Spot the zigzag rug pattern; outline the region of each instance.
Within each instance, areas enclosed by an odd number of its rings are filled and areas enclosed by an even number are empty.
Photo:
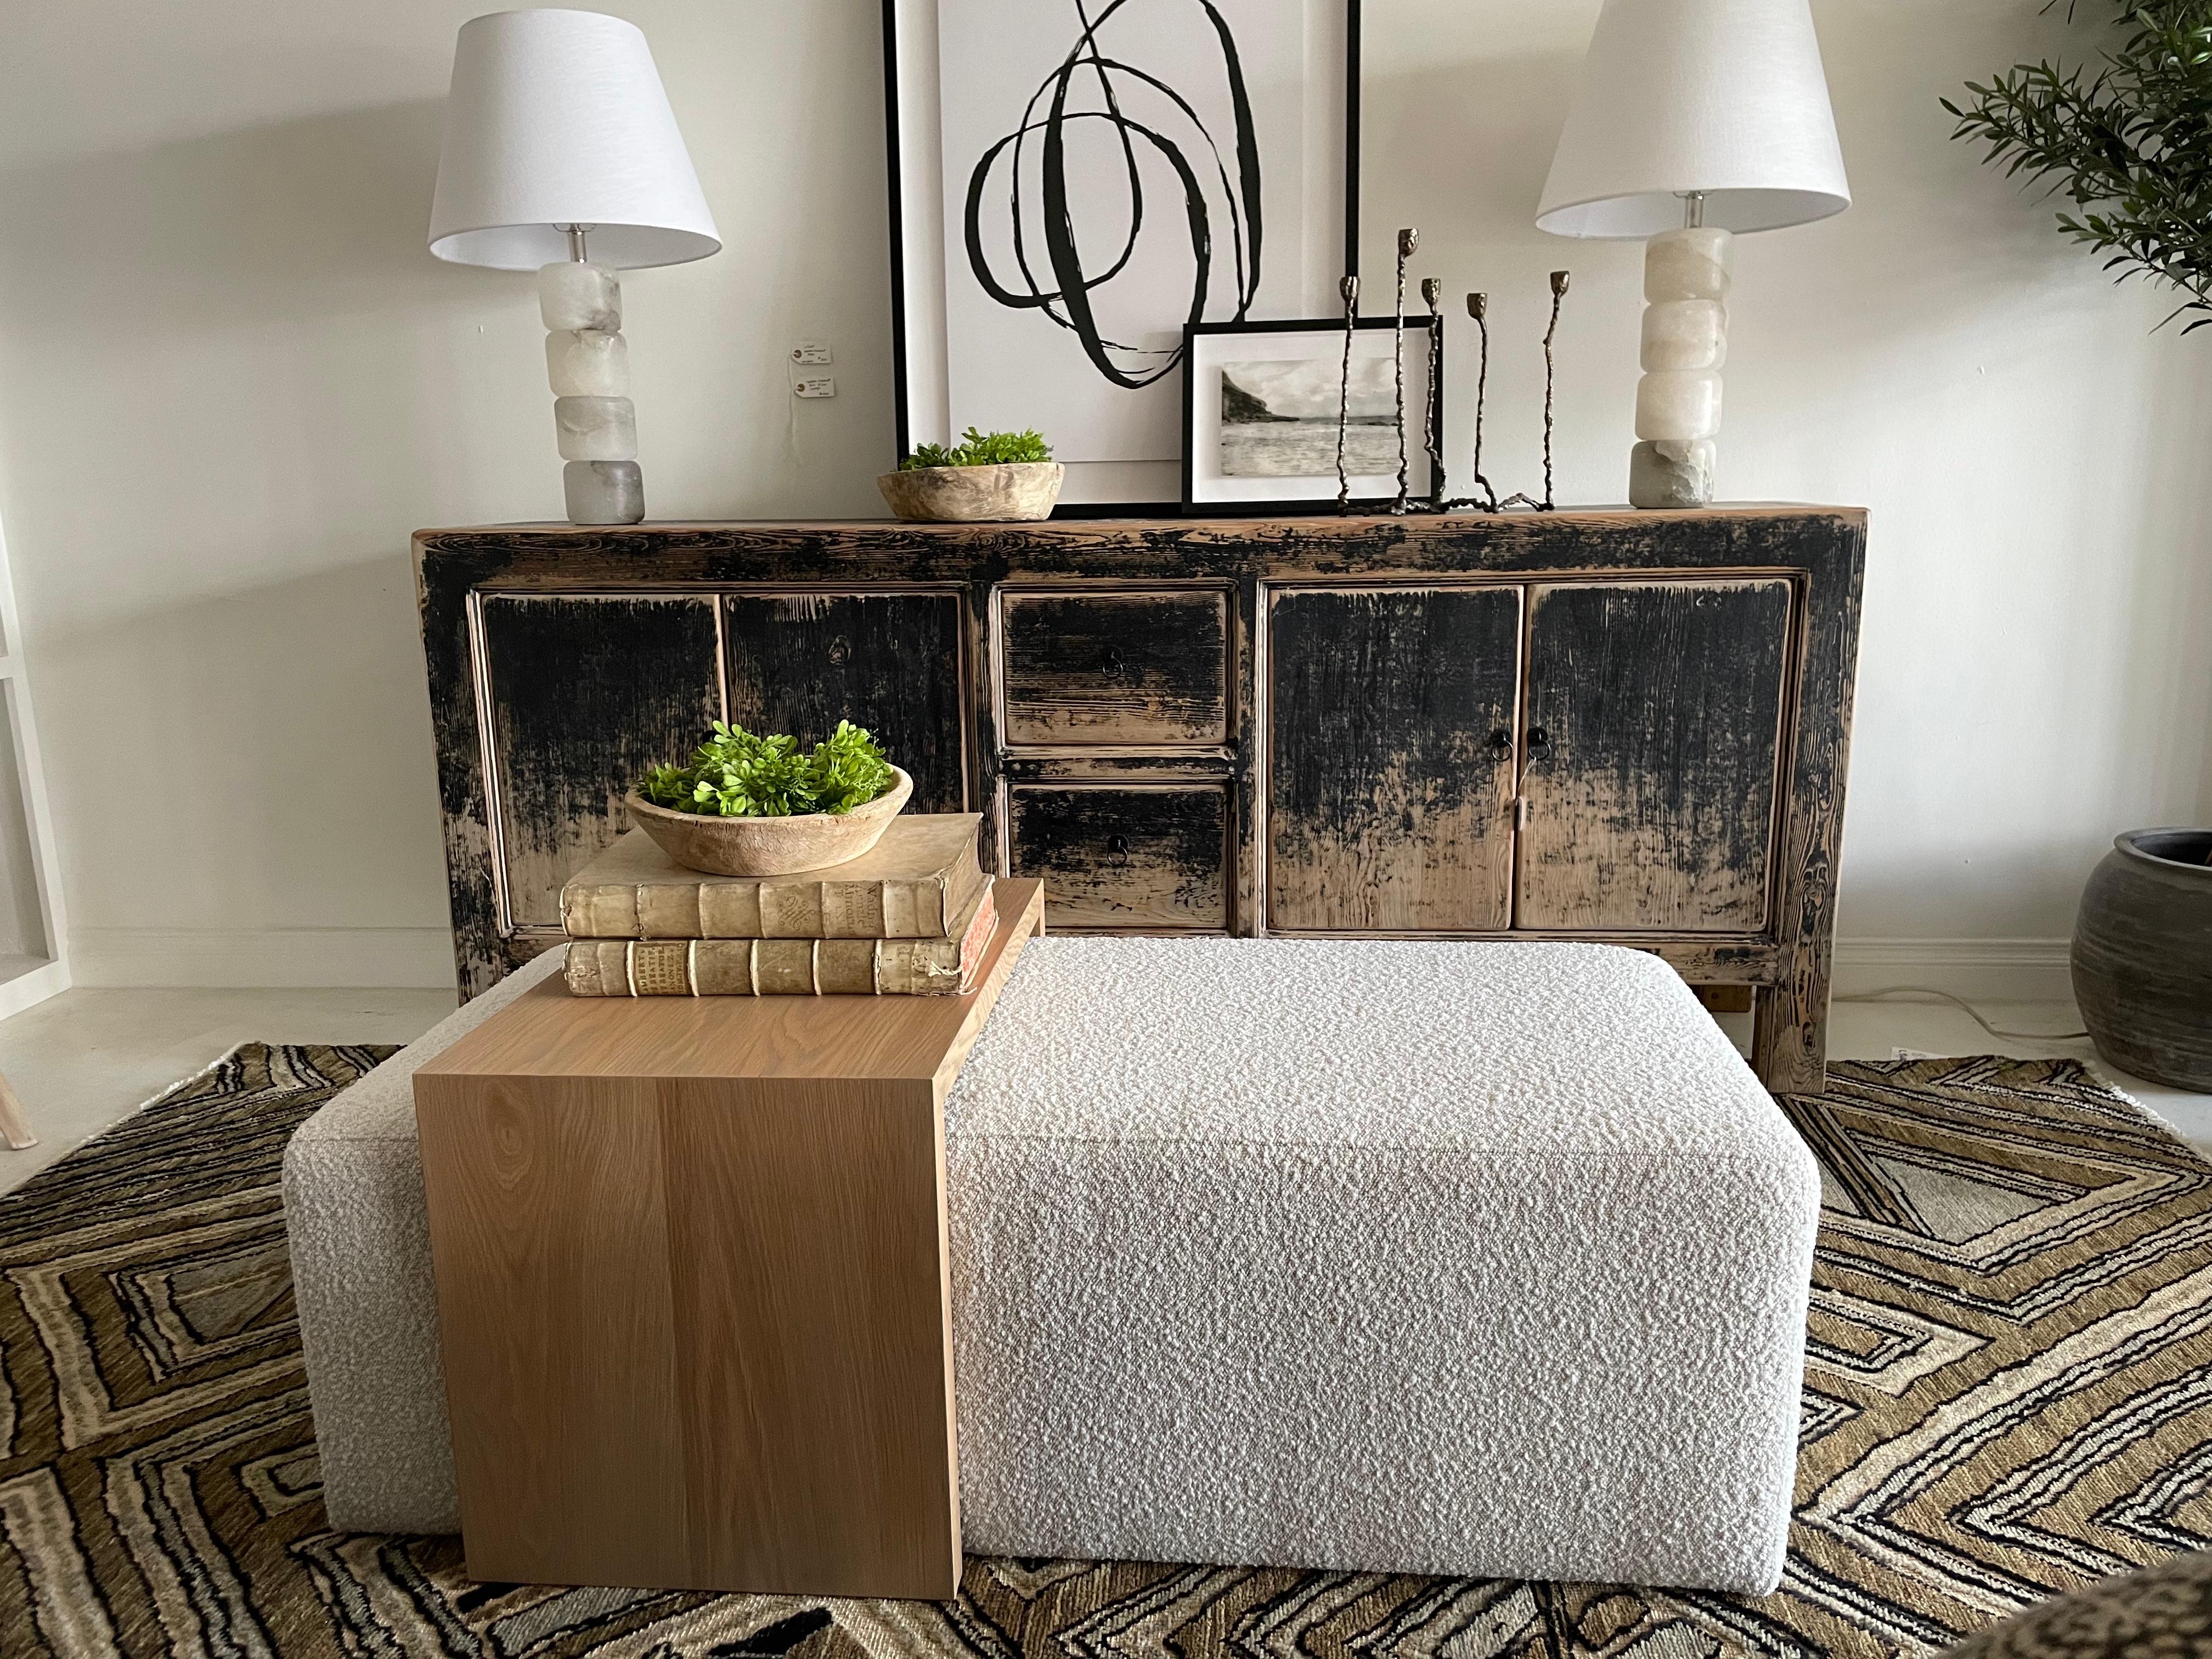
[[[276,1659],[653,1659],[787,1655],[801,1659],[1692,1659],[1923,1655],[2030,1601],[2212,1540],[2212,1165],[2071,1062],[1970,1059],[1833,1066],[1827,1093],[1784,1103],[1821,1162],[1826,1206],[1815,1273],[1792,1553],[1782,1590],[1760,1600],[1595,1586],[1174,1565],[970,1559],[960,1601],[948,1606],[473,1584],[460,1575],[458,1540],[332,1534],[325,1524],[291,1304],[276,1176],[290,1130],[388,1048],[251,1044],[0,1201],[0,1641],[6,1654]]]

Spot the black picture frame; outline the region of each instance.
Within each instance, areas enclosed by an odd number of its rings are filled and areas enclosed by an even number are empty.
[[[1185,330],[1180,514],[1207,516],[1294,516],[1338,510],[1333,479],[1328,494],[1268,500],[1194,501],[1194,448],[1197,398],[1203,382],[1192,370],[1194,343],[1200,337],[1307,333],[1325,337],[1340,349],[1345,331],[1343,318],[1273,322],[1251,321],[1188,325]],[[1442,315],[1431,319],[1426,313],[1404,317],[1408,366],[1413,362],[1417,339],[1423,363],[1433,362],[1434,372],[1425,390],[1428,417],[1436,434],[1443,434],[1445,373]],[[1408,497],[1425,510],[1433,510],[1445,489],[1448,468],[1437,468],[1426,480],[1427,489]],[[1370,514],[1390,511],[1397,499],[1393,495],[1352,497],[1348,511]],[[1407,410],[1407,453],[1426,464],[1416,407]],[[1396,317],[1358,317],[1355,326],[1361,333],[1389,332],[1399,325]],[[1431,326],[1438,329],[1432,356]]]
[[[908,313],[908,208],[903,186],[906,161],[902,141],[900,0],[882,0],[881,28],[884,94],[895,436],[898,460],[912,453],[914,432],[910,360],[913,320]],[[1358,270],[1360,208],[1361,60],[1364,0],[1343,0],[1346,17],[1342,196],[1344,213],[1342,261],[1344,274],[1357,276]],[[1054,517],[1121,516],[1176,511],[1176,502],[1063,503],[1054,509]],[[1188,475],[1188,456],[1186,443],[1182,471]]]

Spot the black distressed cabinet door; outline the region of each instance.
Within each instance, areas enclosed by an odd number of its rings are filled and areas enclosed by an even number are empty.
[[[1268,927],[1278,930],[1354,932],[1494,932],[1510,925],[1512,737],[1516,723],[1522,605],[1517,586],[1285,590],[1274,598],[1269,627]]]
[[[491,772],[498,805],[496,858],[503,876],[507,928],[559,928],[559,889],[568,876],[627,827],[622,800],[629,786],[653,764],[689,755],[720,711],[714,599],[611,594],[492,595],[480,600],[481,638],[492,750]]]
[[[732,595],[725,599],[730,720],[758,732],[793,732],[805,747],[828,736],[841,717],[866,727],[915,783],[908,811],[953,813],[969,810],[963,743],[962,615],[959,596],[944,592],[827,592],[797,595]]]
[[[1783,579],[1545,585],[1531,587],[1524,824],[1519,840],[1516,926],[1534,929],[1759,933],[1767,926],[1779,749],[1792,615],[1790,584]]]

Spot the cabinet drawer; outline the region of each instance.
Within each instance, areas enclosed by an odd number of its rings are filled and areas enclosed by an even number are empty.
[[[1008,841],[1011,873],[1045,880],[1048,927],[1069,929],[1224,931],[1228,926],[1229,793],[1225,783],[1182,785],[1017,785],[1008,790]]]
[[[1000,600],[1004,693],[1003,737],[1009,744],[1199,745],[1225,744],[1228,738],[1228,593],[1218,589],[1074,594],[1003,592]]]

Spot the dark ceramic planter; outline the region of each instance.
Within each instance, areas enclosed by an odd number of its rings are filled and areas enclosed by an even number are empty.
[[[2162,829],[2124,833],[2090,878],[2081,904],[2071,952],[2072,982],[2077,1002],[2100,1054],[2116,1066],[2148,1079],[2191,1091],[2212,1091],[2212,830]]]

